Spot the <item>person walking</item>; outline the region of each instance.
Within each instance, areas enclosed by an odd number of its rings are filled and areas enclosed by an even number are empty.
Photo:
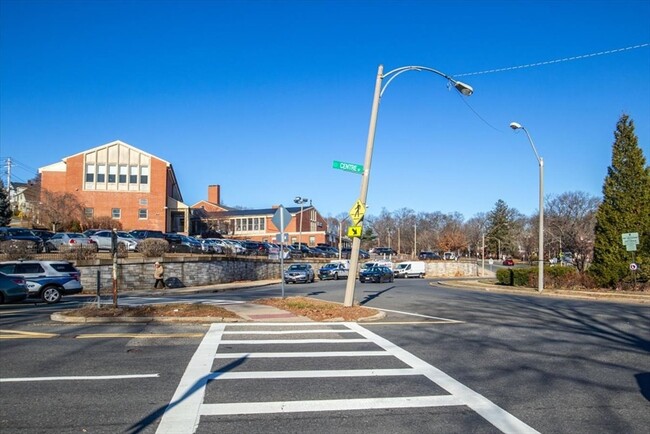
[[[159,285],[160,284],[163,289],[167,287],[166,286],[164,280],[164,268],[159,262],[155,262],[154,279],[155,277],[154,289],[158,289]]]

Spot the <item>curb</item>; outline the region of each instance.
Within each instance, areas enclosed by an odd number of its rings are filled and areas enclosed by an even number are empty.
[[[114,323],[132,323],[136,324],[163,323],[206,323],[227,322],[231,323],[240,322],[254,322],[239,318],[215,317],[91,317],[69,316],[58,313],[53,313],[50,317],[51,320],[65,323],[103,324]]]
[[[521,289],[508,288],[495,285],[470,281],[436,281],[429,284],[436,284],[450,288],[476,290],[483,290],[488,292],[514,294],[527,296],[584,299],[601,301],[640,304],[646,304],[650,303],[650,295],[623,294],[582,291],[575,291],[551,289],[546,289],[542,294],[533,288],[521,287]]]

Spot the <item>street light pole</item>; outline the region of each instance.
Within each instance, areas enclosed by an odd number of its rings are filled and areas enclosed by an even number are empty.
[[[514,130],[522,129],[525,132],[539,164],[539,233],[538,262],[538,290],[541,294],[544,288],[544,226],[543,228],[544,220],[544,203],[543,198],[544,182],[543,167],[544,169],[543,158],[538,153],[531,137],[527,129],[520,124],[513,121],[509,126]]]
[[[300,204],[300,209],[299,230],[299,241],[298,239],[299,248],[302,254],[301,245],[302,234],[303,218],[303,206],[309,199],[298,196],[293,199],[296,204]]]
[[[383,65],[379,65],[377,74],[372,106],[365,158],[364,163],[364,171],[362,175],[360,196],[359,200],[362,204],[366,205],[370,172],[378,112],[381,97],[392,80],[402,73],[409,71],[424,71],[431,72],[445,78],[454,85],[455,88],[464,95],[469,97],[473,92],[472,87],[464,83],[455,80],[449,76],[441,72],[431,68],[420,66],[406,66],[394,69],[385,74],[383,72]],[[344,306],[349,307],[353,305],[355,287],[360,245],[361,242],[359,237],[353,237],[350,261],[350,270],[346,284],[346,288],[344,302]],[[382,88],[382,79],[390,77],[384,86]]]

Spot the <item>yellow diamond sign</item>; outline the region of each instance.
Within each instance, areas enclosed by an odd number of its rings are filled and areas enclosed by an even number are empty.
[[[349,215],[354,225],[358,225],[362,220],[365,214],[366,209],[364,204],[359,200],[356,201],[356,202],[350,210]]]
[[[348,229],[347,233],[348,237],[352,238],[357,237],[361,237],[362,233],[362,226],[349,226]]]

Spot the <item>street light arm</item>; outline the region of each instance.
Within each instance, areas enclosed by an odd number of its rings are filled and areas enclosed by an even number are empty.
[[[470,96],[473,92],[473,88],[470,86],[454,79],[450,76],[432,68],[421,66],[406,66],[394,69],[386,73],[381,76],[382,79],[390,77],[381,89],[379,96],[381,98],[389,84],[399,75],[405,72],[413,70],[416,71],[425,71],[433,73],[443,77],[453,83],[454,87],[461,93],[466,96]]]

